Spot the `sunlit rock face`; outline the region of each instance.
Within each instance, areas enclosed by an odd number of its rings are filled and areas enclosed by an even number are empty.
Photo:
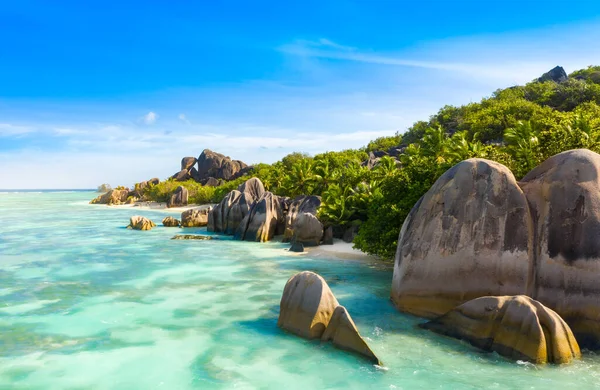
[[[133,216],[131,217],[130,218],[130,222],[127,228],[135,230],[151,230],[154,226],[155,228],[156,224],[148,218],[140,216]]]
[[[504,165],[481,159],[469,159],[458,164],[443,174],[411,210],[402,227],[396,255],[391,297],[393,301],[400,310],[429,318],[443,314],[465,301],[487,295],[516,295],[524,293],[527,279],[529,243],[528,239],[529,223],[527,201],[511,172]]]
[[[587,346],[600,347],[600,292],[598,285],[600,278],[600,155],[588,150],[572,150],[553,156],[527,174],[520,183],[529,202],[533,224],[531,239],[534,243],[530,261],[531,269],[527,290],[528,294],[559,313],[572,328],[581,344]]]
[[[284,289],[280,304],[280,312],[277,326],[306,339],[320,339],[324,341],[331,341],[336,347],[360,354],[376,364],[380,364],[379,360],[361,336],[354,322],[345,307],[340,305],[324,279],[314,272],[306,271],[296,274],[288,280]]]
[[[600,161],[600,155],[588,150],[572,150],[553,156],[531,171],[518,184],[505,166],[485,160],[472,159],[461,162],[443,174],[411,211],[401,229],[395,263],[391,298],[400,310],[431,318],[445,313],[462,303],[481,296],[526,294],[558,313],[570,326],[582,347],[600,348],[600,298],[597,286],[600,275]]]
[[[473,345],[488,351],[495,351],[502,355],[515,360],[524,360],[539,364],[548,363],[562,364],[580,358],[581,354],[579,346],[570,328],[558,314],[540,303],[526,296],[482,297],[466,302],[442,316],[422,325],[422,327],[439,333],[467,341]]]

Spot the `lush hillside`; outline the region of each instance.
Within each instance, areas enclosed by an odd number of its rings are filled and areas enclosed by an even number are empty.
[[[516,86],[494,92],[492,96],[460,107],[446,106],[428,120],[415,123],[405,134],[374,140],[362,149],[323,153],[312,157],[299,153],[292,153],[273,165],[258,164],[248,175],[222,185],[211,193],[212,201],[218,201],[226,193],[251,176],[259,177],[267,189],[278,195],[293,197],[300,194],[319,195],[324,198],[319,217],[326,224],[337,226],[338,232],[353,226],[358,227],[358,235],[354,238],[355,247],[390,260],[394,255],[400,227],[411,208],[441,174],[454,164],[467,158],[480,157],[497,161],[509,167],[518,179],[531,169],[550,156],[569,149],[582,148],[600,151],[600,67],[591,67],[568,74],[558,67],[524,86]],[[173,186],[167,182],[158,186]]]

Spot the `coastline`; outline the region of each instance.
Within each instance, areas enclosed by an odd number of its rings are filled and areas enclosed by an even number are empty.
[[[321,245],[313,247],[306,247],[304,252],[316,257],[333,257],[344,260],[375,261],[373,262],[383,263],[383,261],[375,256],[366,253],[354,248],[352,243],[347,243],[340,239],[333,239],[334,245]]]
[[[111,205],[107,205],[108,207],[117,208],[129,208],[133,209],[144,210],[159,211],[167,213],[181,213],[188,210],[193,209],[202,209],[215,206],[215,204],[202,204],[204,205],[193,204],[185,206],[168,208],[167,207],[165,202],[159,202],[150,201],[146,202],[138,202],[133,204]]]

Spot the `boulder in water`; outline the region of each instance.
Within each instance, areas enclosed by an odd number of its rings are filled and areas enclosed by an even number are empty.
[[[197,208],[191,209],[184,211],[181,215],[181,227],[202,227],[207,226],[208,222],[208,216],[211,210],[210,206],[209,208],[202,207],[204,208]]]
[[[475,346],[488,351],[495,351],[502,355],[515,360],[524,360],[536,363],[568,363],[581,356],[579,346],[570,328],[558,314],[540,303],[524,295],[519,296],[482,297],[466,302],[440,317],[422,325],[426,329],[452,337],[465,340]]]
[[[130,218],[130,222],[127,228],[137,230],[150,230],[157,225],[154,222],[147,218],[142,216],[133,216]]]
[[[164,218],[162,222],[163,226],[168,227],[179,227],[181,222],[177,219],[171,216],[168,216]]]
[[[290,278],[286,284],[280,304],[280,312],[277,326],[301,337],[309,339],[320,339],[324,341],[332,341],[335,346],[361,354],[373,362],[379,364],[379,360],[361,337],[356,326],[345,308],[339,304],[325,280],[317,274],[309,271],[303,271]]]

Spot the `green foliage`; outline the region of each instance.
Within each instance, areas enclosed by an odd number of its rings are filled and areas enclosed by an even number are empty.
[[[386,151],[391,148],[399,146],[402,142],[402,135],[396,132],[396,135],[387,137],[380,137],[368,143],[366,148],[366,152],[381,151]]]
[[[313,157],[299,152],[292,153],[273,164],[257,164],[249,175],[221,185],[215,188],[204,187],[192,181],[182,183],[167,180],[145,190],[144,195],[154,200],[165,201],[178,185],[185,185],[190,193],[190,202],[203,203],[221,201],[226,194],[251,177],[258,177],[269,191],[281,196],[318,195],[323,198],[318,217],[324,224],[342,227],[359,226],[359,231],[354,243],[357,248],[385,259],[393,259],[401,226],[415,204],[447,169],[463,160],[471,158],[484,158],[498,162],[508,167],[518,179],[552,155],[574,148],[586,148],[600,152],[600,67],[590,67],[571,74],[569,79],[561,83],[534,81],[525,85],[495,91],[492,96],[463,106],[444,106],[427,121],[416,122],[405,134],[378,138],[362,149],[321,153]],[[403,152],[398,158],[382,157],[372,170],[362,166],[370,151],[387,150],[402,145]]]
[[[157,184],[158,185],[151,186],[143,190],[142,196],[146,199],[158,202],[166,202],[179,186],[185,187],[188,191],[188,202],[191,204],[204,204],[212,202],[215,192],[215,188],[213,187],[203,186],[191,179],[183,182],[179,182],[172,179],[168,179]]]
[[[111,184],[104,183],[97,187],[97,191],[95,192],[104,193],[108,192],[113,189],[112,188],[110,185]]]

